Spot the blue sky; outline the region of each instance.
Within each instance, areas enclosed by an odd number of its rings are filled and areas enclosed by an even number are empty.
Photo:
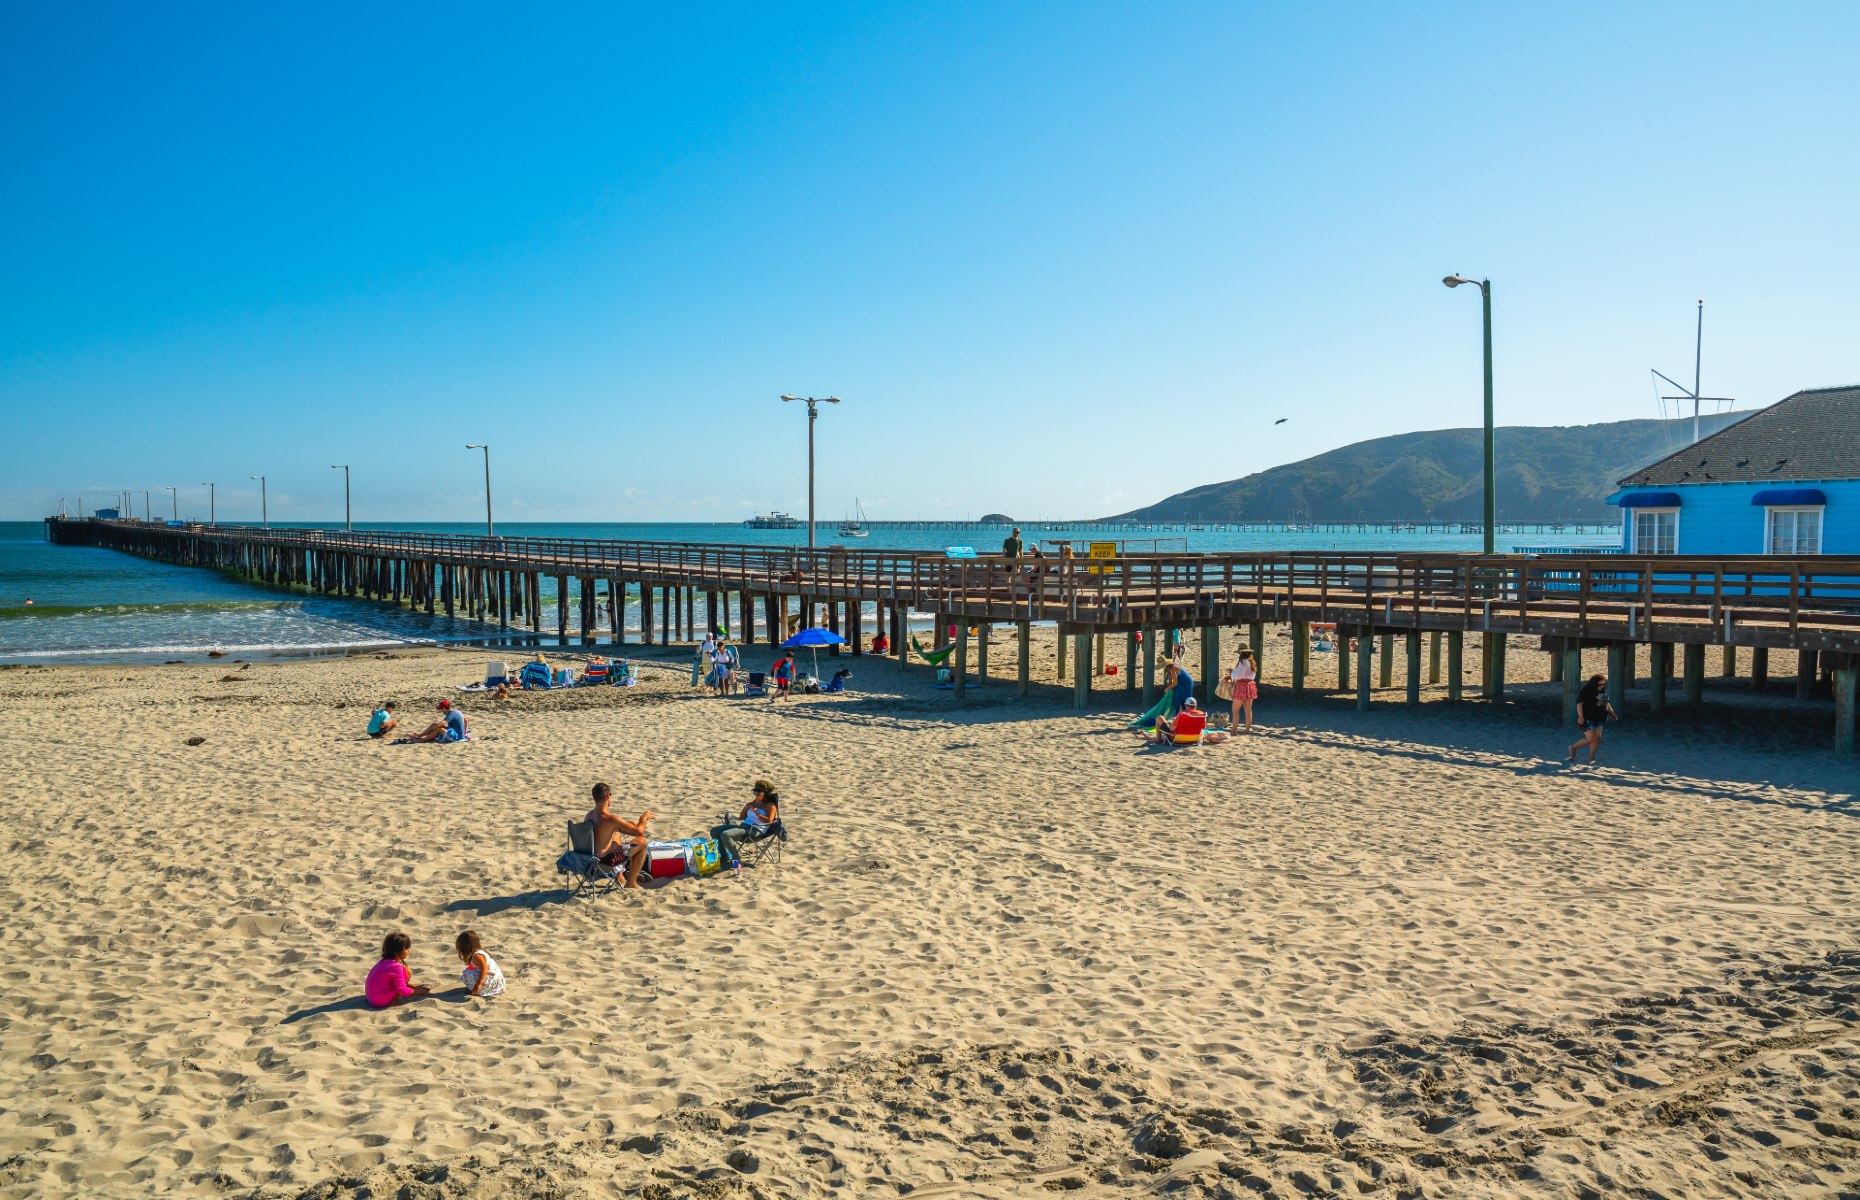
[[[475,440],[493,443],[500,519],[707,520],[805,505],[804,420],[782,391],[844,396],[819,422],[820,509],[835,516],[860,499],[870,516],[1097,516],[1383,433],[1477,423],[1480,385],[1478,296],[1438,284],[1451,270],[1493,277],[1500,424],[1569,424],[1655,415],[1649,366],[1690,381],[1694,303],[1706,299],[1705,391],[1765,404],[1797,388],[1860,381],[1860,73],[1860,5],[949,4],[925,5],[500,6],[10,5],[0,20],[0,388],[7,432],[0,516],[36,518],[64,497],[160,487],[219,482],[221,516],[257,515],[255,472],[269,476],[274,522],[341,516],[340,461],[354,464],[357,519],[476,519],[483,501]]]

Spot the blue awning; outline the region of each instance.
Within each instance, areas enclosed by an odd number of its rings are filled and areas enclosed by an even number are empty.
[[[1825,506],[1826,500],[1824,493],[1820,489],[1806,488],[1774,489],[1760,491],[1754,495],[1750,503],[1755,506]]]
[[[1651,507],[1659,508],[1679,507],[1682,499],[1678,493],[1669,491],[1628,493],[1620,498],[1619,503],[1622,508]]]

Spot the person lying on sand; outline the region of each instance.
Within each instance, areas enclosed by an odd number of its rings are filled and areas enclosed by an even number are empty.
[[[628,863],[625,878],[625,888],[639,888],[638,877],[647,857],[648,824],[657,815],[649,810],[642,811],[636,822],[630,822],[611,812],[611,789],[605,782],[593,784],[592,794],[594,806],[585,819],[594,826],[592,845],[594,854],[605,863],[614,864],[624,855]]]
[[[420,733],[403,738],[401,742],[428,742],[447,743],[465,740],[469,735],[469,720],[447,700],[441,700],[438,705],[441,717]]]

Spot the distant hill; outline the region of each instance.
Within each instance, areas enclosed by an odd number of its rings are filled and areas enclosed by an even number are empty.
[[[1476,521],[1483,515],[1481,430],[1453,429],[1395,435],[1361,442],[1234,480],[1197,487],[1119,517],[1141,520],[1276,521],[1321,520]],[[1679,420],[1634,420],[1569,427],[1501,427],[1495,430],[1497,517],[1502,521],[1592,521],[1616,518],[1620,511],[1603,503],[1620,478],[1691,443],[1691,418]],[[1751,414],[1741,412],[1700,417],[1701,437]]]

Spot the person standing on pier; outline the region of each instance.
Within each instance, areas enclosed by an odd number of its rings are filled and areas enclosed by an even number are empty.
[[[1004,540],[1002,550],[1003,556],[1009,559],[1018,559],[1024,551],[1024,544],[1019,527],[1015,527],[1009,536]]]

